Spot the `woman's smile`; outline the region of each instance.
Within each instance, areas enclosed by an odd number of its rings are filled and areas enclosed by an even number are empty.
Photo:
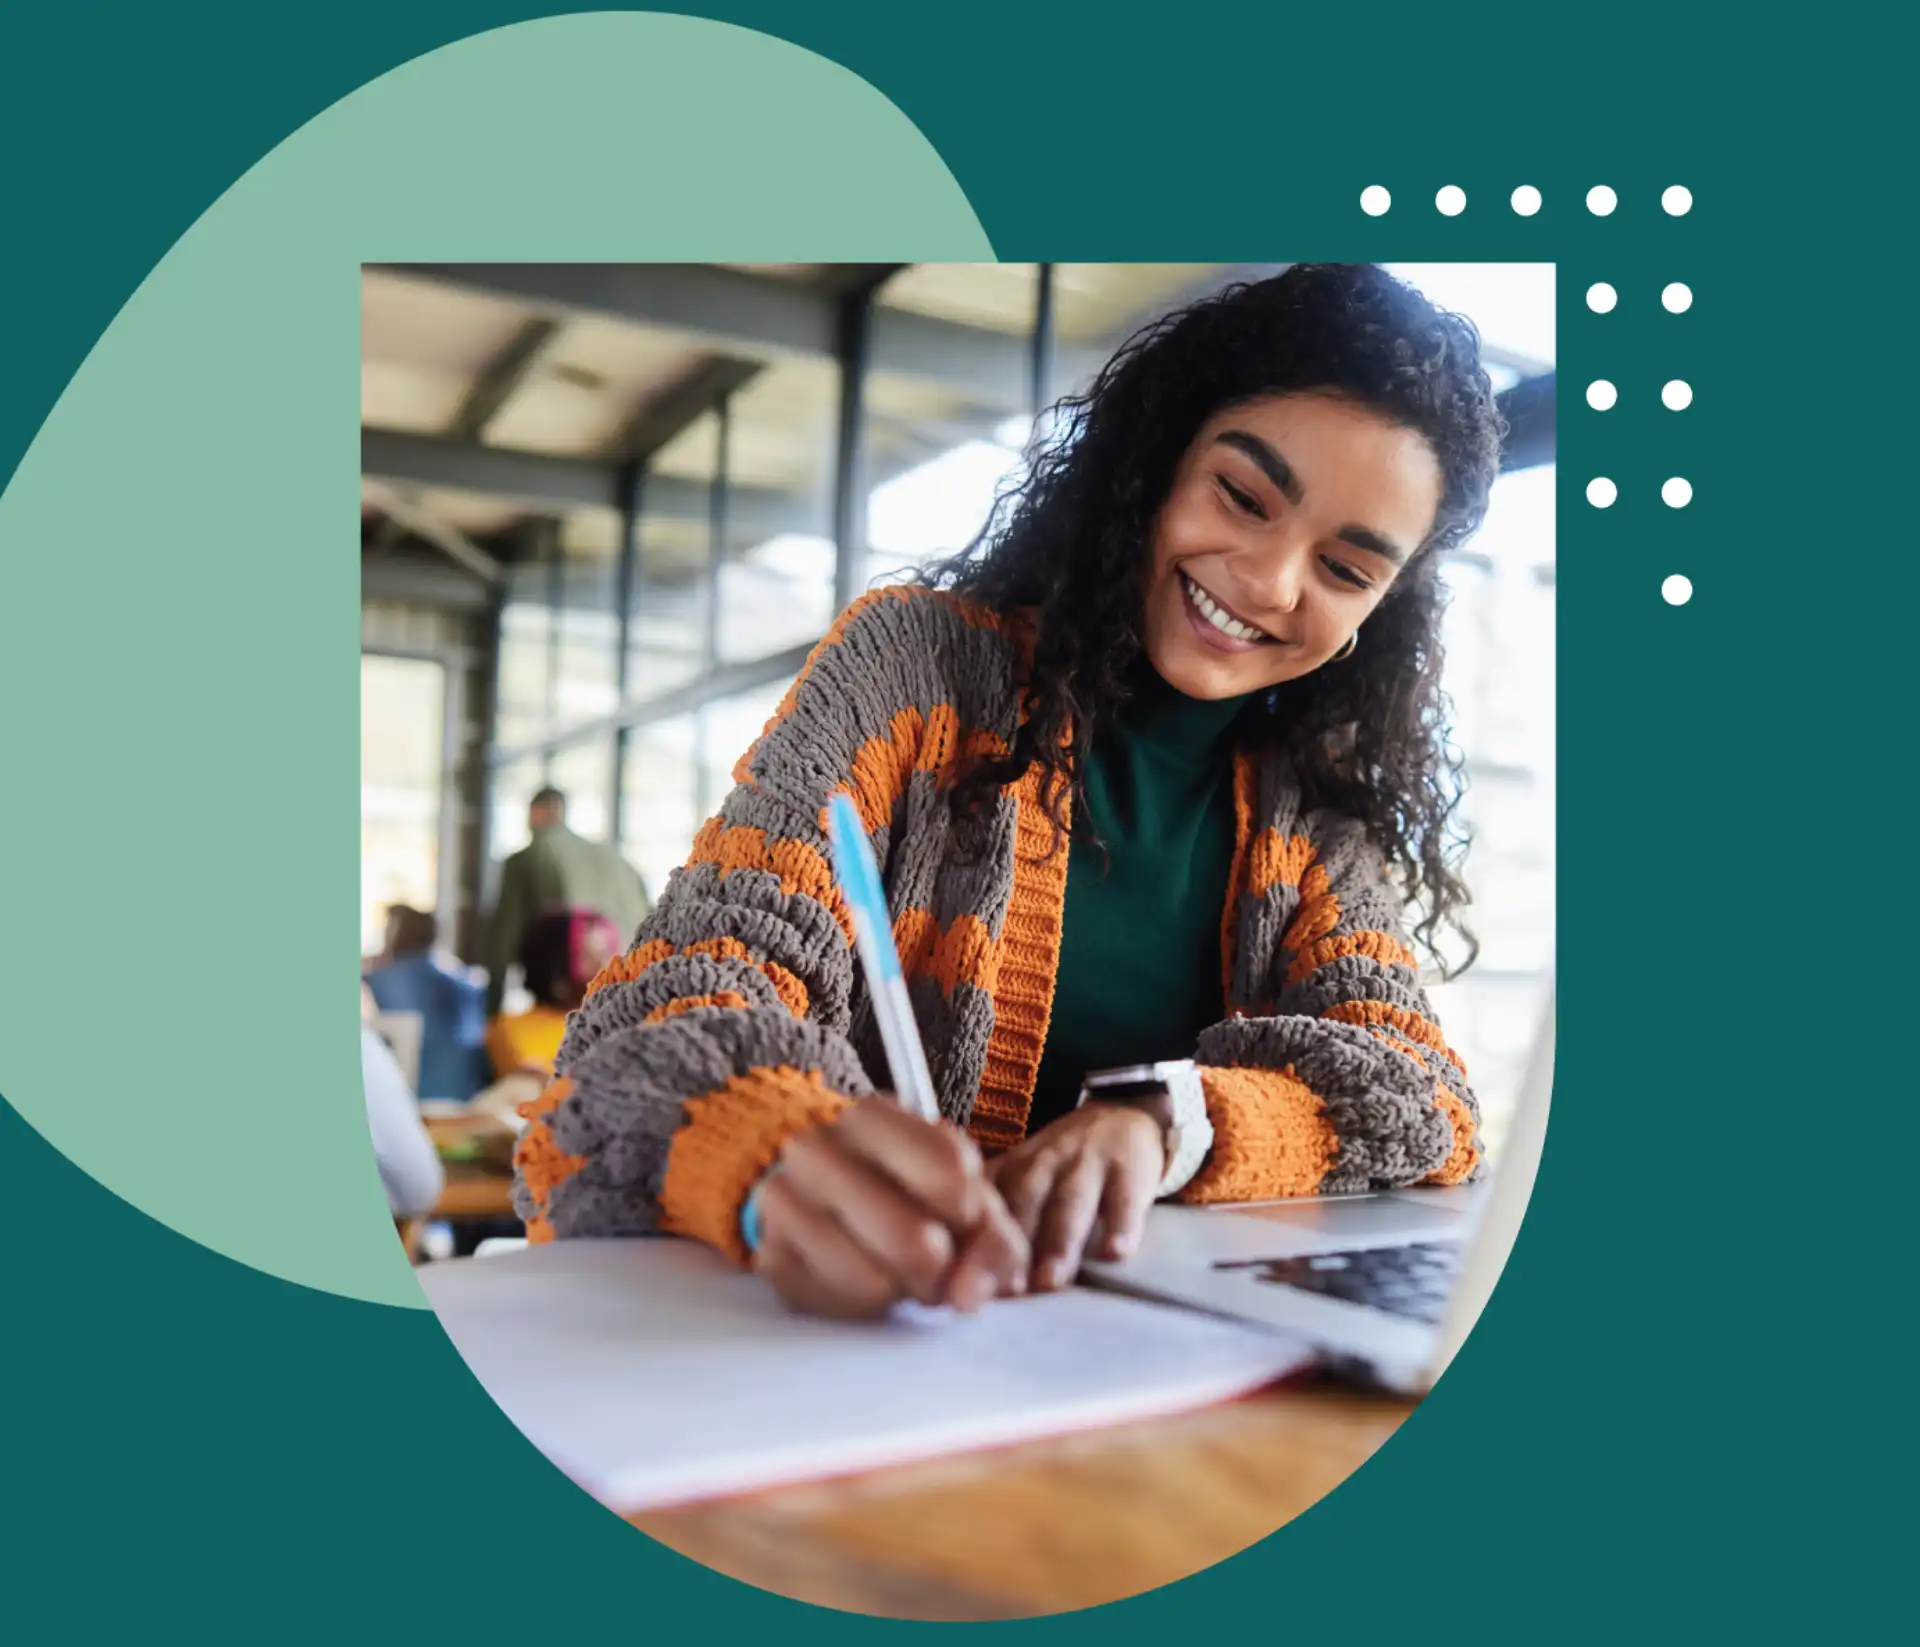
[[[1282,639],[1245,622],[1216,600],[1195,580],[1182,571],[1176,573],[1185,594],[1188,616],[1198,636],[1204,643],[1226,652],[1247,652],[1266,647],[1287,644]]]

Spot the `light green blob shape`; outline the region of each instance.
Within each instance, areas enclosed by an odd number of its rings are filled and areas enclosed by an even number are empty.
[[[866,82],[825,59],[746,29],[676,16],[602,13],[531,22],[455,43],[389,73],[325,111],[251,168],[175,245],[117,316],[50,414],[0,502],[0,772],[7,869],[0,895],[0,1091],[58,1150],[116,1194],[177,1232],[267,1273],[354,1298],[425,1307],[393,1235],[370,1155],[357,1056],[359,263],[378,260],[893,261],[991,259],[992,251],[960,188],[914,125]]]

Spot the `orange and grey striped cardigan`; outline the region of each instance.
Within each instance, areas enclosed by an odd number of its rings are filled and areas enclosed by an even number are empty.
[[[857,600],[825,636],[756,744],[735,766],[735,786],[622,955],[599,976],[570,1022],[551,1086],[522,1110],[529,1122],[517,1152],[516,1204],[534,1240],[668,1231],[694,1236],[745,1262],[737,1218],[747,1193],[794,1131],[832,1119],[886,1068],[844,904],[828,865],[824,808],[837,791],[851,795],[870,831],[941,1110],[990,1153],[1022,1140],[1054,995],[1068,859],[1043,806],[1037,771],[1002,791],[984,855],[952,853],[947,789],[965,761],[1009,748],[1018,727],[1029,639],[1022,623],[933,590],[888,588]],[[1226,1018],[1202,1033],[1197,1052],[1216,1142],[1181,1200],[1220,1202],[1470,1179],[1480,1170],[1476,1099],[1432,1018],[1380,858],[1357,821],[1304,809],[1284,758],[1240,753],[1235,762],[1236,852],[1221,929]]]

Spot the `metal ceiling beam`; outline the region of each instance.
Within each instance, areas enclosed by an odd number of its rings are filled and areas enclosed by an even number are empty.
[[[756,377],[763,369],[763,363],[722,356],[700,362],[679,380],[638,406],[611,444],[610,456],[615,463],[644,463],[695,420]]]
[[[590,508],[619,509],[621,464],[523,452],[401,432],[362,428],[362,474],[390,491],[395,486],[429,487],[497,499],[534,512],[551,513]],[[783,531],[818,532],[825,527],[825,505],[777,491],[734,486],[729,508],[739,537],[756,541]],[[655,475],[647,482],[646,515],[704,522],[708,511],[708,484]]]
[[[440,551],[457,564],[489,585],[501,583],[505,575],[503,564],[458,530],[443,523],[391,486],[376,485],[370,499],[388,518]]]
[[[617,508],[616,467],[597,461],[524,452],[402,432],[362,428],[362,474],[371,479],[460,491],[496,498],[537,509]]]
[[[363,553],[361,563],[361,589],[363,601],[389,601],[478,614],[489,609],[493,598],[490,586],[441,558],[426,560],[400,554]]]
[[[562,321],[547,316],[527,321],[471,387],[458,410],[450,433],[457,439],[479,441],[510,398],[547,364],[564,329]]]
[[[616,264],[474,264],[383,264],[388,271],[528,305],[547,316],[591,315],[691,335],[718,352],[766,360],[787,357],[836,359],[840,295],[824,286],[751,275],[712,265]],[[1024,409],[1029,376],[1026,337],[876,306],[873,330],[874,369],[934,381],[961,397],[1011,411]],[[1077,381],[1102,363],[1091,352],[1063,351],[1058,366],[1062,381]]]
[[[523,759],[556,753],[562,749],[604,738],[624,728],[637,728],[693,712],[709,703],[796,677],[813,651],[813,642],[765,658],[719,667],[669,691],[624,705],[616,713],[576,724],[552,736],[512,750],[497,751],[489,757],[489,764],[499,768]]]

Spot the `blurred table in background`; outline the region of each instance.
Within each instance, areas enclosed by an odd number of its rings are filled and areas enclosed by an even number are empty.
[[[486,1221],[516,1218],[511,1197],[513,1179],[512,1150],[515,1136],[511,1128],[493,1116],[477,1111],[456,1111],[454,1106],[423,1106],[422,1121],[442,1159],[446,1183],[429,1219],[449,1222]]]
[[[469,1163],[445,1163],[446,1178],[442,1193],[429,1218],[449,1222],[517,1218],[512,1202],[512,1172]]]
[[[722,1573],[786,1596],[851,1612],[920,1620],[971,1621],[1022,1618],[1103,1604],[1163,1585],[1215,1564],[1269,1535],[1344,1481],[1389,1437],[1412,1409],[1409,1403],[1313,1385],[1281,1387],[1193,1413],[632,1517],[633,1524],[663,1544]]]

